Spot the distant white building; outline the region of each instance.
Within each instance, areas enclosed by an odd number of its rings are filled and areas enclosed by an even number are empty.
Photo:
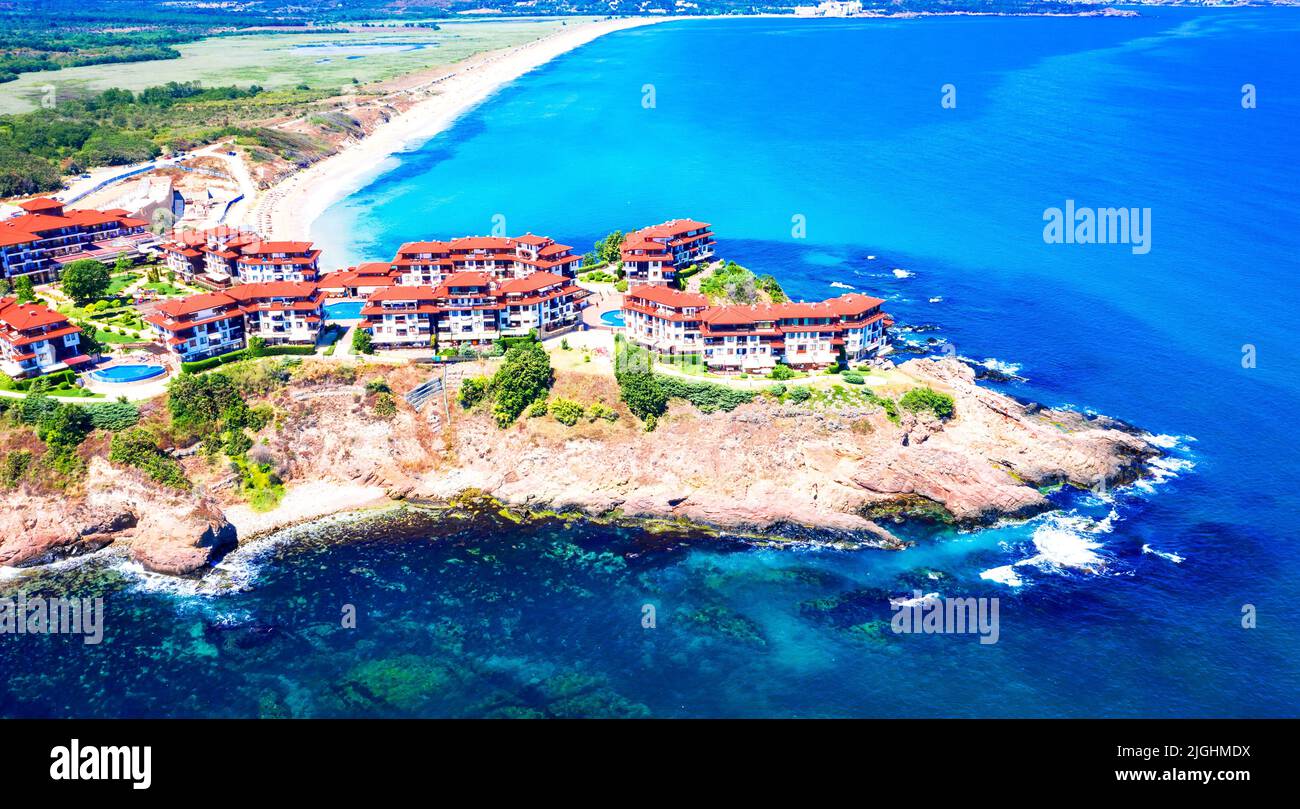
[[[849,17],[856,16],[862,13],[863,8],[861,0],[828,0],[816,6],[795,6],[795,15],[805,17]]]

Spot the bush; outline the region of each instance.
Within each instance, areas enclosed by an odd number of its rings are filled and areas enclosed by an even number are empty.
[[[366,394],[391,393],[391,388],[385,380],[381,378],[375,378],[368,381],[365,386]]]
[[[67,404],[57,404],[54,409],[47,411],[42,417],[37,426],[38,435],[53,452],[66,453],[76,449],[93,428],[90,415],[77,405]]]
[[[615,370],[622,398],[634,415],[643,420],[665,413],[668,398],[657,377],[652,373],[650,355],[644,350],[619,339],[616,347]]]
[[[190,484],[178,462],[161,451],[150,433],[142,428],[133,428],[114,435],[110,447],[109,458],[111,462],[139,469],[156,482],[176,488],[185,489],[189,488]]]
[[[0,485],[8,489],[15,488],[29,467],[33,457],[31,451],[19,449],[8,453],[0,464]]]
[[[770,396],[777,399],[783,398],[787,391],[786,385],[778,383],[769,387],[766,392]]]
[[[911,389],[903,396],[899,403],[904,408],[913,412],[928,410],[932,412],[941,419],[949,418],[954,412],[954,401],[952,397],[935,391],[928,387]]]
[[[354,330],[351,347],[353,352],[359,354],[374,354],[374,349],[372,342],[372,337],[369,331],[359,327]]]
[[[862,385],[865,381],[864,377],[858,372],[845,371],[840,375],[843,382],[854,385]]]
[[[618,419],[618,415],[617,411],[605,404],[598,402],[589,406],[586,411],[589,419],[594,422],[598,419],[603,419],[609,422],[613,422]]]
[[[265,339],[259,336],[252,336],[247,342],[247,355],[255,358],[263,356],[267,346]]]
[[[527,414],[527,418],[536,418],[548,415],[549,409],[549,405],[547,401],[543,399],[534,402],[528,409]]]
[[[199,432],[221,432],[224,428],[244,426],[248,420],[248,408],[233,380],[222,373],[202,376],[181,375],[173,378],[168,386],[168,408],[174,420],[179,426]]]
[[[395,400],[391,392],[384,391],[377,394],[373,404],[373,411],[376,416],[387,419],[393,417],[397,411]]]
[[[794,378],[798,374],[789,366],[782,363],[778,363],[767,376],[771,379],[784,381]]]
[[[666,376],[656,376],[657,381],[665,394],[670,398],[680,398],[686,400],[702,412],[709,413],[719,410],[730,411],[741,405],[753,401],[755,393],[749,390],[742,390],[712,383],[693,383]]]
[[[238,349],[231,352],[202,360],[181,363],[182,373],[189,374],[197,373],[226,364],[241,361],[248,358],[247,349]]]
[[[508,351],[501,366],[493,377],[490,388],[494,402],[493,413],[499,427],[503,428],[514,422],[525,409],[537,399],[545,397],[553,381],[553,373],[547,353],[537,341],[513,345]]]
[[[796,403],[802,403],[811,398],[812,392],[807,386],[798,386],[791,389],[789,395],[790,400]]]
[[[117,401],[112,403],[89,405],[84,407],[91,419],[92,425],[96,428],[115,432],[135,426],[139,422],[140,414],[138,406],[130,402],[124,401]]]
[[[556,399],[550,406],[550,412],[557,421],[567,426],[573,426],[583,417],[585,410],[580,404],[566,399]]]
[[[618,292],[623,293],[627,293],[629,285],[627,279],[621,279],[616,282],[615,287]]]
[[[484,399],[487,393],[488,380],[483,377],[475,377],[464,380],[457,396],[457,401],[463,408],[468,410]]]

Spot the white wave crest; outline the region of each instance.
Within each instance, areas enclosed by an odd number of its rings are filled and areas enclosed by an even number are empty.
[[[832,288],[845,289],[851,290],[856,288],[854,286],[837,281],[829,283]]]
[[[1071,572],[1101,574],[1106,572],[1109,560],[1103,553],[1103,544],[1098,537],[1113,531],[1113,521],[1119,518],[1117,513],[1113,508],[1105,518],[1097,519],[1073,513],[1054,512],[1043,516],[1033,531],[1032,540],[1036,554],[1011,564],[983,571],[980,578],[1019,588],[1024,583],[1015,568],[1029,566],[1046,573],[1063,574]]]
[[[914,277],[915,273],[910,271],[899,268],[894,268],[891,273],[897,278],[902,279]]]
[[[1183,562],[1186,558],[1176,553],[1161,551],[1154,549],[1148,544],[1142,546],[1142,554],[1152,554],[1165,559],[1176,564]]]

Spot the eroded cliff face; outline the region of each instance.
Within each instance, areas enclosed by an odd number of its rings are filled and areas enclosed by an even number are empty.
[[[237,544],[235,532],[214,500],[202,494],[169,489],[150,482],[134,471],[114,467],[102,458],[91,458],[82,492],[76,496],[33,494],[26,491],[6,492],[0,500],[0,565],[36,564],[96,550],[114,542],[128,546],[131,556],[150,570],[177,575],[190,575],[200,571]]]
[[[415,414],[403,404],[392,418],[376,418],[361,386],[327,382],[279,390],[273,396],[278,422],[257,436],[288,486],[311,482],[328,495],[328,483],[381,487],[394,497],[450,499],[472,488],[516,506],[675,519],[757,531],[790,524],[850,533],[855,541],[886,547],[902,546],[877,520],[916,512],[969,524],[1036,513],[1051,506],[1038,487],[1059,483],[1088,488],[1131,482],[1160,451],[1133,429],[1109,419],[1038,408],[978,386],[970,368],[955,360],[910,360],[899,368],[920,382],[953,394],[956,414],[948,420],[901,410],[896,424],[878,406],[824,410],[780,404],[762,397],[729,413],[703,414],[678,401],[650,434],[617,401],[617,388],[610,378],[576,374],[560,375],[556,394],[616,405],[621,418],[566,427],[549,418],[527,419],[500,431],[486,412],[462,412],[453,403],[448,424],[433,423],[440,401]],[[196,491],[168,490],[98,458],[92,459],[82,496],[70,499],[9,491],[0,508],[0,565],[33,563],[122,541],[148,569],[186,575],[201,570],[237,541],[221,507],[240,501],[227,468],[196,457],[185,462]],[[400,392],[419,374],[398,370],[389,379]]]
[[[482,416],[459,419],[452,451],[454,462],[424,477],[414,491],[430,497],[448,497],[466,488],[480,489],[511,504],[582,509],[596,514],[617,510],[630,516],[677,517],[728,527],[761,529],[784,523],[865,532],[888,545],[894,540],[867,516],[921,510],[970,524],[1005,516],[1027,516],[1050,507],[1037,487],[1061,482],[1088,488],[1131,481],[1158,450],[1122,424],[1106,419],[1089,420],[1072,412],[1042,410],[975,385],[973,370],[955,360],[912,360],[900,367],[911,376],[954,394],[957,414],[949,420],[901,411],[896,425],[878,407],[819,411],[758,401],[729,413],[700,414],[677,402],[654,433],[609,429],[587,438],[580,430],[561,431],[525,423],[502,432]]]

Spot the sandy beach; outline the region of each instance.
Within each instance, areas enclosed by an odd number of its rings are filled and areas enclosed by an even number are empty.
[[[288,488],[283,499],[274,510],[259,513],[246,504],[231,505],[225,509],[226,517],[236,529],[241,542],[294,524],[327,516],[340,512],[358,510],[391,502],[384,487],[378,486],[320,480],[296,483]]]
[[[385,158],[448,128],[460,115],[488,98],[495,90],[564,53],[611,32],[657,23],[671,18],[647,17],[601,20],[572,27],[533,42],[507,50],[485,53],[454,65],[450,71],[407,93],[432,90],[438,93],[378,127],[372,134],[266,190],[242,222],[273,238],[308,238],[312,225],[328,206],[355,190],[382,169]]]

